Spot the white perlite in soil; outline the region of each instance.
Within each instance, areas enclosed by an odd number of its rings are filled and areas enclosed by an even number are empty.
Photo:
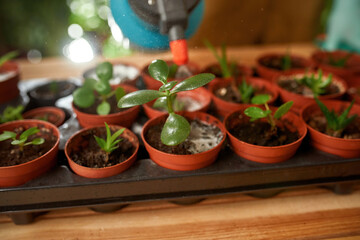
[[[11,71],[11,72],[0,73],[0,82],[4,81],[15,76],[16,74],[16,72],[15,71]]]
[[[223,138],[224,137],[222,133],[216,126],[207,124],[203,122],[201,124],[197,121],[192,121],[190,127],[191,125],[191,131],[189,136],[186,140],[192,142],[190,149],[187,149],[193,154],[200,153],[209,150],[213,148],[220,143]]]

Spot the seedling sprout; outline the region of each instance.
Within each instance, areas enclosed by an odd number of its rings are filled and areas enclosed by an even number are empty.
[[[14,132],[8,131],[4,131],[0,136],[0,141],[4,141],[10,139],[12,139],[11,145],[18,145],[21,152],[23,151],[25,146],[30,145],[40,145],[44,143],[46,141],[42,138],[36,138],[31,141],[28,141],[28,138],[33,135],[39,132],[40,130],[36,127],[32,127],[21,133],[19,137],[16,136],[18,135]]]

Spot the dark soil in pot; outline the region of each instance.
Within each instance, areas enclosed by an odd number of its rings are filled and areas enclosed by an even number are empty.
[[[360,139],[360,120],[358,117],[342,131],[340,132],[335,132],[331,130],[327,130],[327,121],[325,117],[322,113],[318,113],[313,115],[307,120],[307,124],[309,125],[316,130],[320,132],[328,135],[334,137],[342,138],[347,139]]]
[[[17,165],[25,163],[35,159],[43,155],[49,151],[55,144],[57,140],[57,137],[53,135],[51,131],[46,128],[39,128],[40,132],[35,135],[30,136],[27,141],[31,141],[35,138],[41,137],[45,139],[44,143],[40,145],[29,145],[25,146],[22,152],[17,145],[11,145],[12,140],[8,140],[0,142],[0,167]],[[12,131],[15,132],[19,135],[26,130],[22,127],[18,127]]]
[[[292,78],[282,78],[282,79],[278,81],[278,85],[282,88],[290,92],[291,92],[305,96],[313,96],[312,90],[306,86],[302,84],[298,83],[298,81],[296,79]],[[331,83],[325,90],[325,93],[320,95],[330,95],[340,93],[341,90],[340,89],[336,84]]]
[[[264,58],[260,60],[260,64],[269,68],[275,69],[281,71],[285,70],[283,68],[283,66],[284,56],[274,56],[270,57]],[[301,59],[295,58],[291,58],[291,69],[301,69],[305,67]]]
[[[271,126],[266,122],[259,121],[251,122],[248,121],[247,118],[242,115],[235,115],[228,121],[230,122],[228,128],[230,133],[234,136],[240,140],[250,144],[262,146],[279,146],[289,144],[296,141],[300,138],[299,133],[291,131],[285,126],[278,125],[275,130],[271,130]]]
[[[234,87],[233,87],[230,85],[227,86],[222,88],[220,88],[215,91],[215,95],[221,99],[225,101],[237,103],[243,103],[241,98],[237,97],[239,96],[239,93],[235,93]],[[261,87],[263,88],[254,88],[254,92],[253,97],[254,95],[263,94],[267,94],[272,95],[270,92],[266,91],[265,87]]]
[[[224,137],[220,129],[215,126],[207,124],[197,120],[192,120],[194,121],[190,121],[191,131],[189,137],[182,143],[176,146],[168,146],[163,144],[160,139],[162,126],[163,126],[165,122],[161,124],[150,127],[145,136],[146,141],[153,147],[163,152],[172,154],[185,155],[193,154],[203,152],[208,150],[214,147],[219,144]]]
[[[108,161],[106,161],[106,155],[104,151],[99,147],[93,135],[106,139],[106,132],[105,128],[97,131],[93,129],[86,132],[81,136],[84,141],[81,141],[82,145],[78,146],[72,152],[70,156],[73,161],[78,164],[82,166],[93,168],[100,168],[112,166],[120,163],[126,160],[134,153],[135,149],[134,145],[126,138],[120,138],[123,140],[117,145],[120,146],[109,155]]]
[[[100,99],[96,98],[95,103],[91,106],[87,108],[81,108],[75,105],[74,106],[80,111],[84,113],[90,114],[94,114],[96,115],[98,114],[96,110],[99,104],[101,104],[102,101]],[[121,112],[129,108],[118,108],[117,105],[117,101],[115,96],[113,96],[108,99],[107,100],[111,107],[109,115],[110,114]]]

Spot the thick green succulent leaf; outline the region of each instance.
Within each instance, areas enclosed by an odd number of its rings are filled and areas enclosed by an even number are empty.
[[[116,100],[119,101],[122,97],[126,95],[126,94],[125,90],[121,87],[117,87],[119,88],[116,88],[115,92]]]
[[[174,113],[170,113],[163,127],[161,134],[161,141],[166,145],[171,146],[175,146],[181,143],[186,140],[190,133],[190,125],[187,120],[183,117],[179,115]]]
[[[85,88],[89,90],[93,90],[94,89],[94,85],[98,82],[97,80],[90,78],[86,78],[84,82],[82,88]]]
[[[104,150],[105,152],[106,150],[106,144],[105,140],[99,137],[94,135],[94,137],[96,141],[100,148]]]
[[[111,63],[109,62],[104,62],[100,64],[96,67],[96,74],[101,81],[110,82],[108,81],[112,78],[113,72],[113,67]]]
[[[165,61],[161,60],[155,60],[149,65],[148,70],[149,74],[155,79],[163,83],[164,84],[166,84],[169,73],[169,68]]]
[[[98,105],[96,110],[99,115],[106,115],[110,113],[111,107],[109,103],[105,101],[104,101]]]
[[[170,82],[169,82],[163,85],[159,88],[159,91],[164,91],[172,89],[178,82],[176,81],[172,81]]]
[[[25,143],[25,141],[28,139],[24,138],[23,139],[17,140],[17,139],[12,141],[11,144],[14,145],[19,145]]]
[[[215,77],[215,75],[208,73],[202,73],[188,78],[184,80],[179,83],[169,92],[174,93],[175,93],[183,91],[187,91],[195,89],[205,85],[212,81]]]
[[[111,137],[110,141],[113,142],[123,133],[125,129],[123,128],[119,130],[114,133]],[[120,140],[121,142],[121,139],[117,139]]]
[[[82,87],[75,90],[73,94],[73,100],[75,105],[82,108],[87,108],[91,106],[95,103],[95,97],[93,91],[87,88]]]
[[[270,110],[264,110],[258,107],[250,107],[246,109],[245,108],[244,114],[251,118],[251,119],[249,120],[254,121],[258,119],[267,117],[271,112]]]
[[[290,102],[287,102],[281,105],[274,114],[274,118],[277,119],[279,119],[285,114],[289,111],[293,104],[293,101],[288,101]]]
[[[110,85],[109,82],[99,81],[94,85],[94,89],[101,95],[108,95],[112,90]]]
[[[260,94],[255,96],[251,99],[251,103],[261,105],[267,103],[270,99],[271,98],[270,95],[266,94]]]
[[[30,128],[25,131],[21,134],[19,138],[21,139],[25,139],[23,138],[27,139],[30,136],[39,132],[41,131],[36,127],[31,127],[33,128]]]
[[[36,138],[34,139],[29,143],[35,145],[40,145],[44,143],[45,141],[45,139],[43,138]]]
[[[2,141],[15,138],[17,135],[16,133],[8,131],[4,131],[0,136],[0,141]]]
[[[159,97],[154,103],[152,107],[154,108],[161,109],[167,109],[167,98],[165,97]]]
[[[176,64],[174,63],[170,65],[169,69],[169,73],[168,78],[175,78],[177,71],[179,66]]]
[[[138,90],[140,91],[132,92],[130,93],[121,98],[118,102],[118,107],[121,108],[125,108],[132,107],[137,105],[141,105],[151,101],[159,97],[161,97],[164,95],[160,92],[155,90]]]

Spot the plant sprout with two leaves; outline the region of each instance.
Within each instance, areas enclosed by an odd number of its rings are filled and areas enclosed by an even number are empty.
[[[336,114],[334,110],[329,110],[324,103],[323,103],[316,97],[315,96],[315,100],[320,109],[324,115],[327,121],[326,134],[336,137],[340,137],[343,131],[350,123],[354,121],[357,116],[357,114],[351,115],[353,116],[348,117],[350,111],[354,103],[354,101],[352,101],[350,105],[339,115]]]
[[[16,120],[20,120],[23,119],[22,114],[24,108],[22,105],[18,105],[20,106],[14,107],[10,106],[6,107],[2,114],[0,116],[0,123],[3,123]]]
[[[105,153],[106,154],[105,163],[107,163],[109,158],[109,155],[115,150],[119,147],[118,144],[123,139],[118,139],[119,136],[123,133],[125,129],[123,128],[117,131],[112,135],[111,134],[110,128],[106,122],[105,121],[106,135],[106,139],[103,139],[99,137],[94,135],[94,137],[96,141],[99,146]]]
[[[10,52],[0,57],[0,67],[6,62],[14,58],[18,55],[18,51],[14,51]]]
[[[14,132],[8,131],[4,131],[0,136],[0,141],[4,141],[10,139],[12,139],[11,145],[18,145],[21,152],[23,152],[25,146],[30,145],[40,145],[44,143],[46,141],[42,138],[35,138],[31,141],[28,141],[28,138],[33,135],[41,131],[36,127],[32,127],[21,133],[19,137],[16,136],[18,135]]]
[[[258,107],[253,106],[246,109],[245,108],[244,114],[250,117],[250,121],[256,121],[254,120],[265,118],[271,126],[271,131],[275,131],[276,129],[276,120],[280,119],[281,117],[289,111],[293,104],[293,101],[290,101],[283,104],[276,110],[274,114],[272,114],[272,109],[271,111],[267,103],[270,99],[270,95],[266,94],[260,94],[255,96],[251,99],[251,103],[265,106],[265,110],[262,109]]]
[[[169,66],[162,60],[155,60],[150,64],[148,69],[151,76],[163,84],[158,90],[141,90],[127,94],[119,100],[118,105],[119,108],[125,108],[134,106],[144,104],[158,98],[166,98],[168,116],[161,132],[161,140],[165,145],[172,146],[177,145],[186,140],[186,139],[190,133],[190,124],[184,117],[175,113],[173,107],[173,95],[179,92],[192,90],[205,85],[215,78],[214,74],[205,73],[199,74],[188,78],[178,83],[177,81],[167,81],[169,72]]]
[[[103,62],[96,67],[96,74],[99,80],[97,80],[90,78],[86,79],[82,87],[74,91],[73,96],[75,105],[82,108],[87,108],[92,106],[95,102],[98,97],[102,102],[98,105],[96,110],[99,115],[106,115],[110,113],[111,107],[108,101],[108,99],[115,95],[117,102],[122,96],[126,95],[124,89],[120,87],[114,90],[112,90],[110,83],[113,73],[113,67],[111,63],[107,62]],[[95,91],[97,94],[96,96]]]
[[[310,76],[307,74],[305,74],[302,78],[298,79],[297,80],[298,83],[306,86],[311,89],[312,92],[314,96],[322,95],[322,94],[326,93],[326,89],[332,82],[332,76],[330,73],[328,76],[324,81],[322,71],[323,70],[319,69],[317,75],[317,77],[313,72]]]
[[[241,99],[242,103],[250,103],[252,97],[255,91],[254,87],[253,87],[249,84],[246,83],[245,79],[243,79],[241,84],[238,86],[238,90],[241,96]]]

